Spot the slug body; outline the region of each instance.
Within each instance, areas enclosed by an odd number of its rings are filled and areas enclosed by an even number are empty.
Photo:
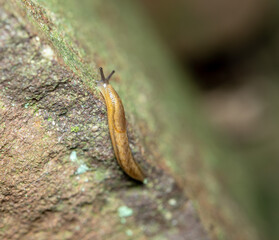
[[[110,134],[111,139],[115,155],[117,159],[118,163],[125,173],[134,179],[142,182],[144,179],[144,175],[139,165],[135,162],[129,145],[126,127],[126,122],[124,108],[121,100],[119,96],[112,86],[109,84],[109,80],[113,74],[114,70],[106,79],[105,77],[102,68],[100,68],[101,78],[101,82],[99,82],[98,87],[105,101],[107,109],[108,122]]]

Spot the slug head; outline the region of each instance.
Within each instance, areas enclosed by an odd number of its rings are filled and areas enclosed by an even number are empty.
[[[108,77],[105,77],[103,70],[103,68],[101,67],[99,68],[101,77],[101,81],[98,81],[97,86],[98,89],[100,90],[103,100],[105,100],[105,96],[107,87],[109,85],[109,81],[112,76],[115,72],[114,70],[112,71]]]
[[[110,74],[107,78],[106,78],[104,74],[103,69],[101,66],[99,69],[100,70],[101,80],[103,83],[109,84],[109,81],[112,76],[115,72],[114,69]]]

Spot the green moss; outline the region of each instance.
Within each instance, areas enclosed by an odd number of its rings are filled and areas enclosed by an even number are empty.
[[[72,126],[71,128],[71,132],[75,132],[76,133],[80,131],[80,128],[77,126]]]
[[[36,114],[38,111],[39,109],[35,106],[37,105],[33,105],[33,110],[34,112],[32,113]]]
[[[46,134],[43,136],[43,140],[47,140],[51,137],[47,134]]]
[[[6,108],[4,104],[4,102],[3,104],[0,100],[0,109],[5,110]]]
[[[107,172],[108,171],[101,168],[98,169],[96,169],[96,171],[94,173],[94,178],[97,182],[101,182],[102,181],[106,178]]]

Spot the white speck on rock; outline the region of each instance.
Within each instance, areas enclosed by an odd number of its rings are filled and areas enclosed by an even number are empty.
[[[42,48],[41,55],[42,53],[43,57],[48,58],[46,59],[52,60],[54,57],[54,53],[50,46],[46,45],[45,44]]]
[[[77,161],[77,155],[76,151],[72,151],[70,155],[70,160],[73,162]]]
[[[175,206],[177,204],[176,200],[172,198],[173,199],[169,199],[168,203],[170,204],[168,205]]]
[[[93,126],[92,129],[93,132],[95,132],[100,128],[97,126]]]
[[[75,174],[80,175],[78,174],[82,174],[89,170],[89,169],[86,164],[81,164],[76,171]]]

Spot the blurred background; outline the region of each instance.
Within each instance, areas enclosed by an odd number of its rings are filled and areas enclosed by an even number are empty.
[[[227,184],[231,187],[232,195],[240,204],[247,215],[267,239],[279,239],[279,138],[278,115],[279,47],[279,19],[278,2],[271,0],[214,0],[210,1],[198,0],[141,0],[145,10],[152,20],[159,34],[179,63],[186,72],[191,74],[194,83],[200,91],[200,97],[206,116],[220,136],[228,142],[232,149],[242,157],[234,158],[234,162],[229,162],[224,159],[224,164],[229,166],[240,165],[246,175],[245,179],[251,187],[247,192],[240,186],[241,182],[233,178],[233,172],[228,173],[232,176]],[[229,168],[220,167],[221,171]],[[225,171],[220,175],[227,175]]]

